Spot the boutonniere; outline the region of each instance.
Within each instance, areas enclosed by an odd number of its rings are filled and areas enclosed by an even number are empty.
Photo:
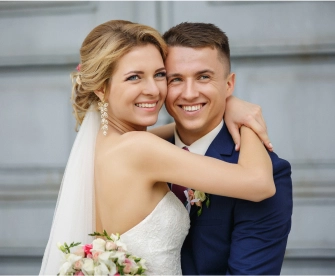
[[[210,204],[210,200],[209,195],[203,192],[197,190],[189,189],[184,191],[187,200],[186,205],[186,207],[189,213],[190,213],[191,205],[195,205],[194,204],[199,207],[198,212],[197,210],[197,215],[200,216],[202,212],[202,206],[204,201],[207,208],[208,208]]]

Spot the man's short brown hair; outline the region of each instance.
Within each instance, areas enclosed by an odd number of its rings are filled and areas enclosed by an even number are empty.
[[[219,28],[213,24],[207,23],[197,23],[183,22],[171,28],[163,34],[163,38],[168,46],[177,46],[194,48],[198,48],[211,47],[212,49],[216,48],[218,51],[220,57],[222,58],[223,62],[228,62],[228,69],[230,73],[230,50],[229,45],[228,38],[224,32]]]

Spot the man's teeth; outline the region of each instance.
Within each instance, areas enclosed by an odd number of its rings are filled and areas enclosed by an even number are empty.
[[[200,104],[196,105],[190,106],[182,106],[182,108],[186,111],[196,111],[198,110],[203,106]]]
[[[137,104],[134,104],[138,107],[143,108],[150,108],[155,107],[157,103],[150,103],[152,104],[146,103],[141,103]]]

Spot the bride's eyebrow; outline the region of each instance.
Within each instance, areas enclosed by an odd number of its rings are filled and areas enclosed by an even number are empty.
[[[166,70],[165,67],[161,67],[163,68],[160,68],[154,71],[156,72],[164,70]]]
[[[144,74],[144,72],[142,71],[130,71],[127,73],[123,75],[134,74]]]

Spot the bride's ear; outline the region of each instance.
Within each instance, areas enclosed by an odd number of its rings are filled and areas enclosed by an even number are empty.
[[[102,101],[103,102],[105,97],[105,93],[103,89],[102,88],[98,90],[95,90],[94,93],[99,97],[100,101]]]
[[[110,89],[111,84],[107,82],[105,82],[99,89],[94,91],[94,92],[99,98],[102,102],[106,101],[109,93],[108,92]]]

